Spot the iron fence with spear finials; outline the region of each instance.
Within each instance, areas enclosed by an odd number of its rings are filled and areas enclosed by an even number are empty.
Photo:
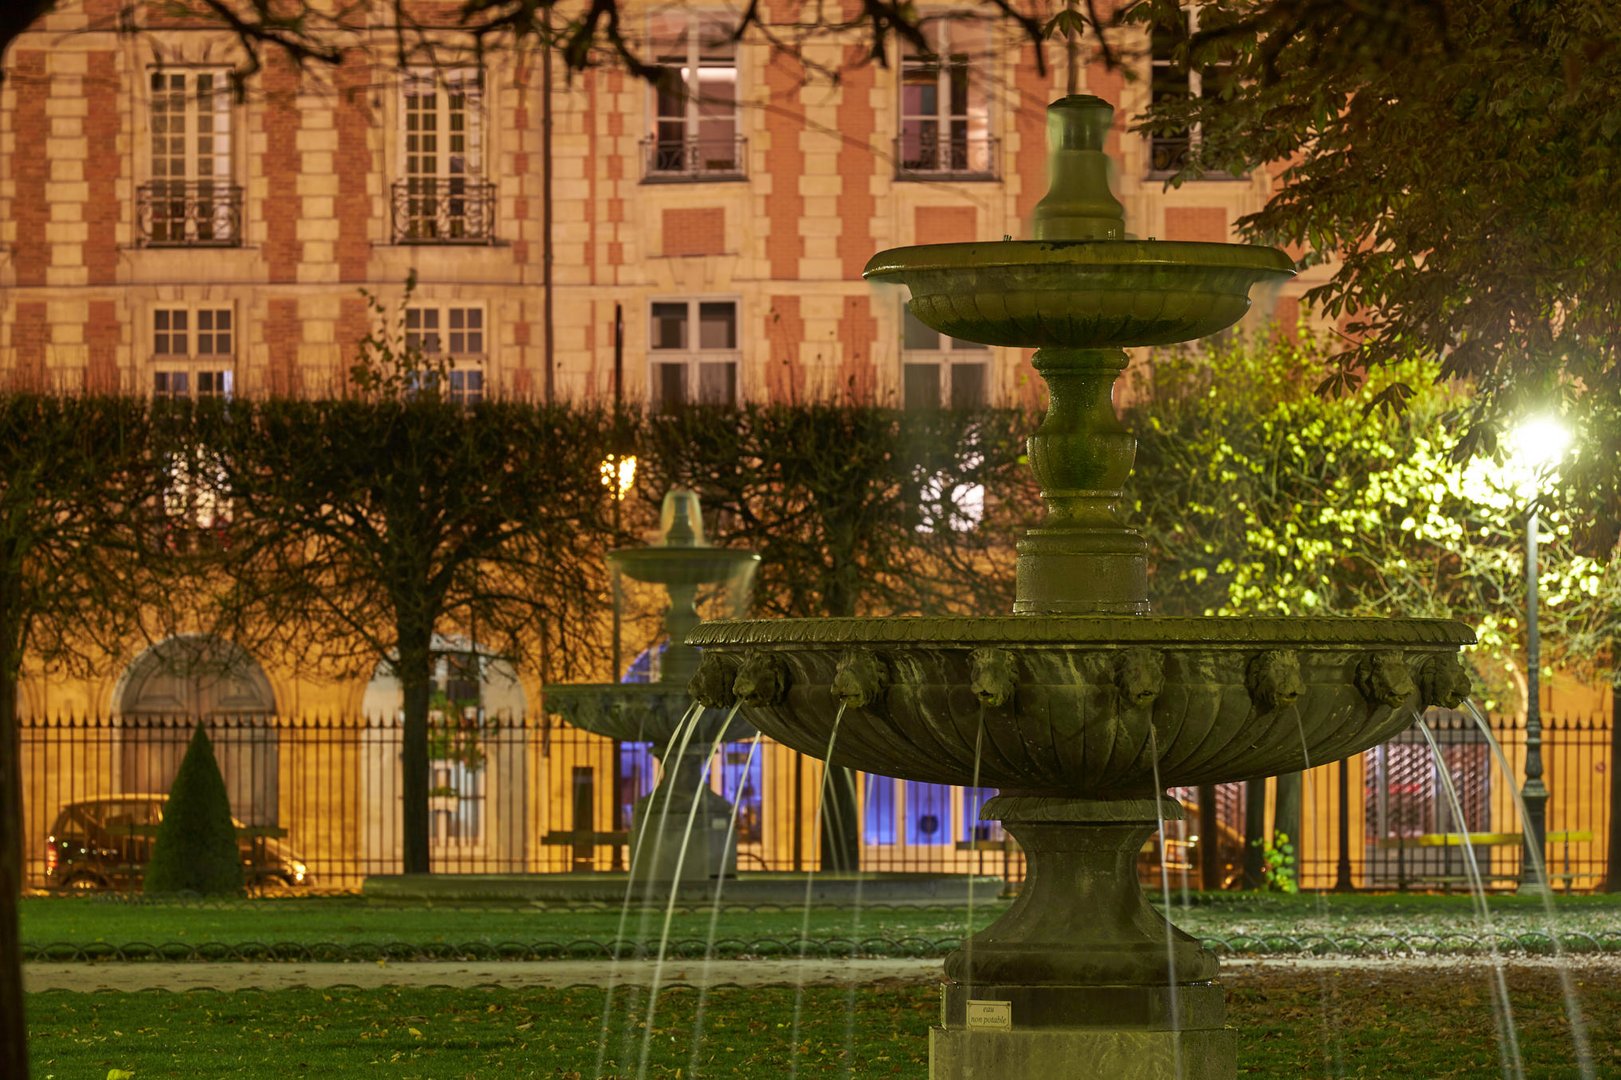
[[[610,829],[616,799],[627,822],[631,805],[654,787],[656,762],[647,743],[615,744],[537,715],[440,719],[431,736],[431,867],[436,874],[609,871],[630,837]],[[401,871],[399,754],[403,727],[397,716],[240,714],[204,717],[238,821],[250,877],[261,890],[356,890],[367,876]],[[1307,889],[1429,890],[1464,889],[1461,837],[1467,833],[1490,885],[1513,888],[1521,852],[1512,785],[1501,781],[1484,738],[1458,715],[1429,718],[1465,814],[1461,823],[1442,797],[1437,761],[1416,733],[1406,733],[1348,762],[1342,785],[1338,763],[1314,769],[1304,779],[1304,835],[1294,838],[1296,883]],[[30,888],[137,889],[161,805],[197,718],[189,715],[28,716],[20,722],[26,874]],[[975,873],[1022,881],[1025,861],[1013,840],[977,813],[992,791],[857,776],[863,869],[882,872]],[[816,796],[822,764],[764,738],[753,755],[747,742],[725,743],[711,764],[708,781],[715,792],[738,806],[739,871],[805,871],[818,868]],[[1612,717],[1599,715],[1545,720],[1544,756],[1551,789],[1547,864],[1555,889],[1581,891],[1601,886],[1605,872]],[[1159,885],[1162,867],[1175,891],[1241,885],[1245,785],[1172,790],[1189,814],[1146,847],[1139,864],[1144,881]],[[1494,718],[1489,725],[1515,769],[1524,761],[1524,724],[1519,718]],[[1338,828],[1342,801],[1351,829],[1342,845]]]

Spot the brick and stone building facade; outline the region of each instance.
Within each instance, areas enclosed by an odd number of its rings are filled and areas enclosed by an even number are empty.
[[[623,311],[624,396],[661,407],[679,398],[781,400],[845,392],[889,402],[1007,401],[1036,393],[1015,351],[963,349],[904,322],[901,298],[865,285],[858,274],[873,251],[904,244],[1020,236],[1045,186],[1043,106],[1063,91],[1062,57],[1038,73],[1033,47],[989,20],[946,16],[927,23],[942,61],[928,64],[896,52],[887,67],[865,62],[857,40],[812,42],[800,61],[751,38],[734,45],[726,7],[626,5],[642,53],[676,72],[663,90],[607,66],[568,76],[553,64],[551,162],[542,153],[546,88],[537,56],[493,50],[480,66],[443,54],[433,66],[400,68],[384,26],[375,49],[355,49],[338,67],[300,71],[272,49],[239,98],[227,78],[240,53],[225,29],[146,14],[141,33],[117,33],[117,0],[66,2],[12,46],[0,117],[0,370],[13,383],[191,393],[328,392],[338,387],[370,320],[362,288],[393,304],[416,274],[411,330],[457,358],[459,391],[590,397],[612,393],[615,305]],[[1163,186],[1166,144],[1125,130],[1165,71],[1150,67],[1146,34],[1123,50],[1142,78],[1089,63],[1081,86],[1117,103],[1118,191],[1136,233],[1166,239],[1227,240],[1235,217],[1260,207],[1272,181],[1266,174]],[[545,174],[550,167],[554,286],[549,379],[545,318]],[[1258,316],[1294,320],[1293,300],[1258,297]],[[766,17],[790,19],[795,5],[777,0]]]

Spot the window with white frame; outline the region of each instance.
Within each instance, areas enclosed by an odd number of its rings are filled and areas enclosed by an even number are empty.
[[[190,399],[229,398],[233,393],[236,331],[233,309],[227,305],[162,305],[151,309],[152,394],[158,398]],[[224,472],[217,459],[205,452],[173,455],[168,464],[168,481],[163,498],[168,542],[183,546],[229,523],[231,513]]]
[[[188,306],[158,306],[152,310],[151,348],[154,396],[182,398],[230,397],[234,389],[235,337],[234,312],[230,306]]]
[[[1190,4],[1181,11],[1181,19],[1153,23],[1150,32],[1150,94],[1155,105],[1170,100],[1222,96],[1231,77],[1229,65],[1191,64],[1187,53],[1188,43],[1199,27],[1198,4]],[[1156,174],[1172,174],[1184,167],[1191,151],[1200,144],[1200,132],[1196,124],[1174,130],[1154,132],[1149,135],[1149,170]]]
[[[494,185],[484,178],[483,74],[479,68],[417,69],[404,74],[400,112],[401,179],[394,186],[394,239],[402,243],[486,243],[493,239]]]
[[[896,148],[897,175],[903,178],[993,178],[996,174],[996,142],[990,130],[990,98],[987,74],[991,27],[985,22],[961,16],[928,20],[920,26],[932,49],[927,52],[906,44],[901,63],[899,135]]]
[[[474,404],[485,399],[487,355],[485,313],[481,305],[448,303],[444,304],[412,304],[405,312],[406,350],[417,352],[433,366],[445,363],[446,394],[450,400],[460,404]]]
[[[903,306],[902,371],[903,408],[912,410],[945,408],[970,409],[985,407],[989,401],[990,350],[987,346],[954,338],[929,328]]]
[[[644,143],[645,179],[697,179],[741,176],[744,170],[739,125],[737,45],[733,17],[724,13],[690,11],[677,8],[652,14],[650,31],[654,62],[660,70],[651,88],[651,131]]]
[[[689,404],[734,406],[738,399],[738,306],[736,300],[690,299],[655,300],[651,305],[650,362],[650,394],[653,411],[662,413],[675,412]]]
[[[241,189],[233,183],[233,140],[232,101],[227,71],[200,69],[161,69],[151,71],[149,128],[150,180],[138,189],[138,224],[142,242],[151,246],[232,245],[241,242]]]

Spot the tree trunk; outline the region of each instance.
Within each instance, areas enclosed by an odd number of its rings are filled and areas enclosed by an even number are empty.
[[[1278,774],[1276,781],[1274,825],[1273,834],[1285,834],[1294,847],[1298,858],[1301,851],[1301,832],[1303,827],[1302,808],[1302,774],[1298,772]]]
[[[1610,821],[1606,869],[1605,892],[1621,894],[1621,815],[1621,775],[1621,673],[1612,684],[1610,754],[1608,764]]]
[[[1222,863],[1219,840],[1217,788],[1212,783],[1197,787],[1200,875],[1200,888],[1207,891],[1219,891],[1222,887]]]
[[[428,719],[432,667],[431,634],[410,634],[411,641],[402,632],[396,674],[402,686],[404,717],[401,748],[403,869],[406,874],[425,874],[430,872],[429,846],[430,836],[429,801]]]
[[[1243,885],[1249,889],[1265,888],[1263,843],[1268,839],[1264,836],[1265,814],[1266,780],[1245,781],[1245,817],[1243,867]]]
[[[1303,826],[1302,805],[1303,779],[1300,771],[1278,775],[1276,780],[1275,808],[1273,834],[1274,843],[1281,836],[1286,836],[1293,849],[1295,862],[1293,868],[1295,882],[1299,882],[1301,875],[1301,860],[1303,853],[1301,834]]]
[[[17,667],[14,656],[0,655],[0,1076],[23,1078],[29,1076],[23,994],[18,903],[22,884],[23,856],[20,755],[17,709]]]
[[[850,769],[829,764],[823,784],[820,812],[819,847],[821,869],[825,872],[854,872],[860,869],[861,827],[856,775]],[[853,531],[847,524],[835,523],[829,526],[830,545],[837,556],[834,570],[825,580],[823,607],[829,617],[849,617],[855,614],[857,578],[854,572]]]

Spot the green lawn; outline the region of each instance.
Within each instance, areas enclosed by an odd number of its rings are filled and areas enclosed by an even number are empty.
[[[379,904],[357,897],[268,899],[225,903],[131,902],[102,898],[32,898],[22,901],[22,933],[27,947],[114,945],[243,947],[281,944],[452,949],[456,946],[546,948],[592,956],[613,940],[656,943],[663,926],[663,911],[634,911],[621,927],[621,912],[604,908],[459,908]],[[1382,934],[1418,939],[1422,949],[1465,947],[1460,938],[1480,931],[1468,896],[1287,896],[1225,893],[1173,898],[1172,919],[1192,934],[1231,941],[1242,951],[1273,951],[1315,947],[1324,938],[1341,941],[1367,940],[1376,950]],[[809,914],[809,937],[819,942],[868,942],[867,951],[928,955],[950,948],[970,925],[967,911],[953,908],[871,907],[860,910],[822,906]],[[794,951],[806,918],[800,909],[775,908],[755,910],[723,909],[716,925],[717,950],[724,954],[776,949]],[[1578,935],[1572,948],[1621,950],[1621,896],[1577,896],[1556,899],[1557,923],[1561,935]],[[1548,923],[1540,901],[1511,895],[1490,900],[1492,925],[1500,934],[1525,935],[1533,947]],[[670,938],[680,952],[701,951],[709,936],[711,913],[707,908],[682,908],[672,920]],[[1003,903],[976,906],[971,923],[981,927],[1006,909]]]
[[[35,1080],[104,1077],[114,1068],[132,1071],[136,1079],[211,1077],[565,1078],[597,1075],[598,1046],[606,1045],[604,1076],[635,1077],[644,1042],[645,993],[620,991],[603,1041],[604,992],[593,990],[398,989],[213,993],[35,994],[28,1001]],[[1434,972],[1228,972],[1230,1024],[1240,1031],[1240,1073],[1286,1078],[1323,1076],[1478,1077],[1499,1075],[1499,1055],[1488,978],[1474,967],[1440,977]],[[883,985],[859,989],[809,988],[800,1002],[801,1029],[794,1038],[795,991],[791,988],[716,988],[706,997],[702,1037],[693,1048],[698,993],[681,987],[662,993],[648,1047],[648,1077],[777,1077],[796,1051],[801,1075],[925,1076],[928,1026],[938,1017],[937,990],[925,985]],[[1578,1077],[1556,973],[1522,968],[1510,970],[1511,1000],[1528,1078]],[[1579,985],[1598,1076],[1621,1075],[1621,989],[1610,980]]]
[[[511,909],[406,907],[370,904],[359,898],[257,900],[223,904],[185,903],[126,903],[77,898],[23,900],[22,929],[26,946],[44,946],[54,943],[241,944],[245,943],[462,945],[608,943],[616,940],[658,942],[664,923],[664,911],[637,909],[624,918],[617,909]],[[924,953],[961,936],[968,923],[966,910],[895,908],[861,910],[817,908],[810,913],[809,936],[820,940],[880,938],[913,943]],[[735,953],[740,945],[761,941],[797,942],[806,923],[803,910],[781,909],[755,911],[723,909],[716,924],[716,937]],[[712,914],[709,909],[680,909],[671,921],[670,940],[691,943],[709,940]],[[981,927],[1005,909],[1005,904],[976,907],[973,923]]]

